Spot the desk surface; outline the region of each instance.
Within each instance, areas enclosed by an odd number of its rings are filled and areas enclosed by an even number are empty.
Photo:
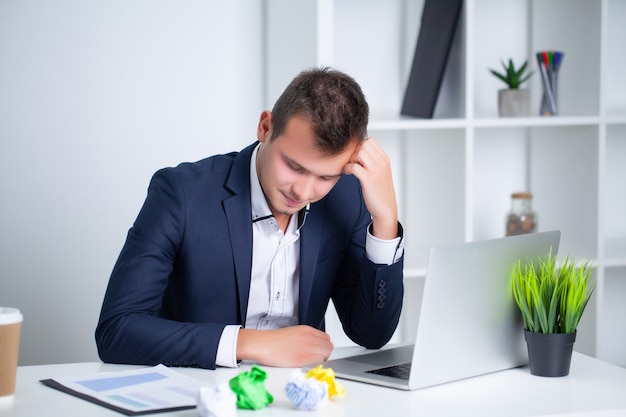
[[[447,416],[456,415],[488,417],[543,416],[601,416],[605,417],[626,416],[626,370],[584,355],[574,353],[569,376],[560,378],[547,378],[532,376],[526,367],[509,370],[410,392],[373,386],[361,383],[342,380],[347,396],[315,412],[300,411],[292,407],[283,390],[291,369],[265,368],[269,375],[265,385],[275,398],[274,404],[259,411],[240,410],[238,415],[273,416]],[[96,363],[77,363],[18,367],[16,395],[11,401],[0,403],[0,417],[57,416],[61,417],[86,416],[121,416],[121,414],[42,385],[38,380],[54,377],[89,375],[98,372],[130,369],[139,367]],[[237,369],[222,368],[215,371],[184,368],[177,369],[182,373],[211,385],[228,380],[249,367],[243,366]],[[195,408],[156,416],[197,416]]]

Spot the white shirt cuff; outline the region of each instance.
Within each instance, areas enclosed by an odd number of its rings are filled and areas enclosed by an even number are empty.
[[[216,366],[229,367],[233,368],[238,366],[236,355],[236,350],[238,334],[241,327],[240,325],[227,325],[222,332],[218,346],[216,357]]]
[[[370,233],[370,227],[368,227],[366,242],[366,252],[369,260],[376,264],[380,264],[391,265],[399,260],[403,254],[403,236],[388,240],[381,239],[374,236]]]

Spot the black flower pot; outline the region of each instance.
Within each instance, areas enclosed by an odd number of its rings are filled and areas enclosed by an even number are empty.
[[[576,331],[569,333],[537,333],[524,330],[528,351],[530,372],[532,375],[548,377],[556,377],[567,376],[569,372],[573,347],[576,337]]]

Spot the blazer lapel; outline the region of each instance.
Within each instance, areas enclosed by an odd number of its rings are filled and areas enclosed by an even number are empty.
[[[252,231],[250,189],[250,158],[256,143],[242,150],[235,158],[226,185],[234,194],[223,201],[223,206],[227,220],[235,265],[236,277],[238,290],[241,325],[245,324],[250,287],[252,260]]]
[[[308,214],[304,225],[301,230],[300,241],[300,266],[299,289],[299,324],[307,323],[307,318],[306,314],[309,310],[309,305],[312,293],[313,283],[316,270],[318,255],[321,239],[321,234],[320,232],[323,228],[324,211],[321,207],[317,207],[313,204]]]
[[[226,183],[233,195],[223,201],[223,205],[227,219],[235,266],[239,300],[241,324],[245,324],[250,288],[252,261],[252,227],[250,193],[250,159],[256,143],[241,151],[236,157]],[[299,323],[306,323],[312,291],[321,239],[321,232],[325,214],[322,207],[312,204],[304,225],[301,230],[300,243],[299,312]]]

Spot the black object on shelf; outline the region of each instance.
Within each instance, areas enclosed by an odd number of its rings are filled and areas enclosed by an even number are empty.
[[[419,33],[410,74],[401,110],[402,115],[426,118],[432,118],[447,62],[459,19],[463,0],[426,0],[424,5]]]

